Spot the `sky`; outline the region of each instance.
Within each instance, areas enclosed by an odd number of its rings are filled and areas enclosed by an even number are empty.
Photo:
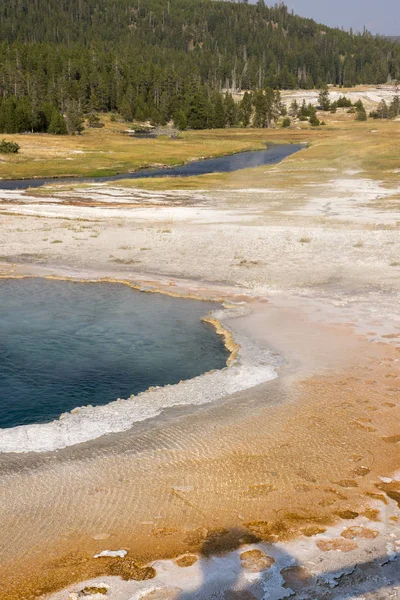
[[[375,34],[392,35],[396,35],[400,36],[400,0],[286,0],[285,4],[297,14],[303,16],[312,18],[318,22],[331,26],[338,26],[349,30],[351,26],[354,31],[362,31],[364,24],[369,31]],[[267,5],[274,4],[272,0],[266,0]]]

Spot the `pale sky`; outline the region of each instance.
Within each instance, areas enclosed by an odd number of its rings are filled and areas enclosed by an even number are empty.
[[[354,31],[362,31],[364,24],[370,32],[375,34],[396,35],[400,36],[400,0],[285,0],[289,10],[293,9],[295,13],[303,16],[312,18],[318,22],[331,26],[338,26],[348,30],[351,26]],[[274,3],[270,0],[266,0],[267,6]]]

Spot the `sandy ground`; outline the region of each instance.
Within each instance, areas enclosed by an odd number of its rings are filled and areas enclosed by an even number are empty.
[[[186,295],[221,298],[249,309],[239,318],[223,317],[223,322],[240,341],[242,336],[282,360],[276,378],[254,387],[252,382],[211,402],[168,407],[157,416],[135,423],[128,429],[51,452],[1,454],[1,596],[10,600],[36,597],[63,600],[85,597],[125,600],[136,598],[227,599],[395,598],[399,596],[399,467],[400,251],[398,198],[400,183],[369,179],[362,171],[334,170],[293,190],[268,186],[267,170],[264,187],[221,191],[149,192],[109,185],[52,191],[47,197],[1,191],[0,275],[32,275],[125,280],[149,288]],[[93,559],[94,554],[106,550],[127,549],[127,557]],[[205,393],[214,387],[206,374],[202,382]],[[102,583],[106,596],[94,589]]]

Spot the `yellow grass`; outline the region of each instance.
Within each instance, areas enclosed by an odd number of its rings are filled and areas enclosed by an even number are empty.
[[[22,146],[18,155],[0,155],[0,177],[4,179],[14,179],[40,177],[73,176],[92,176],[111,175],[133,171],[143,167],[154,165],[177,165],[198,158],[219,156],[242,151],[262,148],[263,136],[254,135],[245,130],[239,130],[238,134],[227,134],[218,131],[204,132],[185,132],[180,139],[172,140],[166,138],[154,139],[135,139],[122,134],[127,125],[110,121],[107,115],[104,119],[106,126],[102,129],[86,129],[82,135],[70,136],[56,136],[44,134],[3,135],[4,139],[17,141]]]
[[[211,174],[187,178],[182,177],[124,181],[120,184],[156,190],[173,189],[198,189],[256,187],[277,187],[281,189],[307,185],[311,182],[322,182],[333,178],[334,171],[341,173],[349,172],[353,175],[385,181],[385,185],[398,185],[400,164],[400,122],[388,121],[375,121],[370,119],[366,122],[356,122],[354,116],[344,113],[333,115],[319,115],[326,120],[326,126],[314,129],[304,126],[300,129],[248,130],[249,137],[255,140],[259,139],[265,142],[308,142],[308,148],[287,158],[280,164],[228,173]],[[235,136],[237,130],[230,130],[220,135]]]
[[[21,178],[77,175],[95,176],[130,172],[149,165],[176,165],[190,160],[262,148],[266,142],[279,143],[291,143],[308,142],[309,148],[288,158],[278,165],[248,169],[234,173],[211,174],[193,177],[164,178],[121,181],[121,185],[140,187],[153,190],[255,187],[290,187],[303,186],[312,181],[323,181],[332,177],[332,168],[342,172],[350,170],[375,179],[384,179],[387,185],[398,182],[400,165],[400,123],[392,121],[377,121],[370,119],[366,122],[356,122],[353,115],[341,110],[335,115],[321,113],[320,117],[326,121],[326,127],[312,128],[305,122],[288,129],[232,129],[195,132],[185,132],[180,140],[129,138],[121,134],[124,124],[113,123],[106,117],[106,128],[99,130],[86,130],[82,136],[20,135],[4,136],[17,141],[22,147],[17,156],[0,155],[0,178]]]

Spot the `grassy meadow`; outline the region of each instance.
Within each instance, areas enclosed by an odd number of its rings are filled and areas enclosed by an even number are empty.
[[[0,179],[17,179],[39,177],[87,176],[113,175],[132,171],[149,166],[161,165],[172,166],[181,164],[194,159],[219,156],[247,150],[263,149],[263,135],[253,135],[250,130],[191,132],[186,132],[178,139],[170,139],[166,137],[155,139],[144,139],[132,138],[121,132],[128,127],[122,123],[110,121],[108,116],[102,118],[106,126],[101,129],[85,129],[82,135],[60,136],[45,134],[11,134],[1,136],[8,141],[13,140],[21,146],[19,153],[14,155],[0,154]]]
[[[301,123],[299,127],[289,129],[237,130],[226,130],[205,132],[201,135],[212,142],[220,137],[227,139],[248,139],[254,142],[291,143],[307,142],[309,147],[289,157],[279,164],[238,171],[234,173],[215,173],[194,177],[157,178],[151,179],[121,181],[120,185],[137,187],[154,190],[177,189],[210,189],[215,188],[226,189],[274,187],[281,189],[291,189],[329,180],[338,174],[365,177],[384,181],[387,186],[398,185],[400,172],[400,122],[384,120],[377,121],[370,119],[366,122],[356,122],[353,115],[339,114],[324,116],[327,125],[317,128],[311,128],[306,124]]]
[[[147,166],[160,165],[172,166],[196,159],[219,156],[247,150],[262,149],[266,142],[279,143],[291,143],[308,142],[309,148],[288,158],[279,165],[249,169],[232,173],[211,174],[194,177],[163,178],[121,181],[121,185],[158,190],[170,189],[231,188],[250,187],[290,187],[303,186],[309,181],[322,181],[332,176],[332,171],[359,173],[374,179],[384,179],[387,184],[398,182],[400,165],[400,122],[373,120],[358,122],[343,110],[334,115],[323,113],[319,116],[327,121],[325,126],[311,128],[308,123],[301,123],[288,129],[232,129],[183,132],[181,139],[135,139],[122,134],[125,125],[105,119],[106,126],[102,129],[86,129],[81,136],[55,136],[44,134],[4,135],[5,139],[17,141],[22,146],[18,155],[0,155],[0,177],[6,179],[43,177],[112,175],[136,170]]]

